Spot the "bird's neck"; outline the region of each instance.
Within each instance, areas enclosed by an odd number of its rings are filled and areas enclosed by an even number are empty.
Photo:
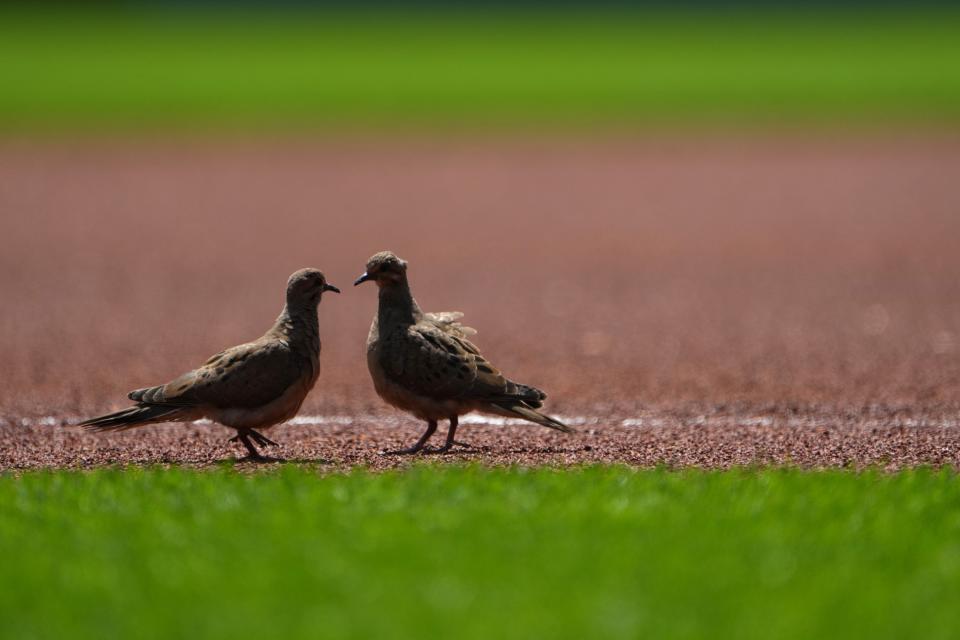
[[[405,279],[400,282],[382,286],[379,291],[378,322],[381,326],[395,324],[414,324],[424,315],[412,295],[408,283]]]
[[[292,345],[303,346],[311,352],[319,352],[319,332],[317,306],[313,305],[294,306],[287,303],[274,325],[273,332],[284,338]]]

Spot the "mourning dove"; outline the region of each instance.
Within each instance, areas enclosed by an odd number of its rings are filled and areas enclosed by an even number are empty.
[[[159,422],[181,422],[207,418],[236,430],[237,434],[230,442],[240,441],[246,448],[252,460],[264,459],[250,440],[262,446],[277,444],[258,432],[294,417],[319,376],[320,343],[317,312],[322,293],[326,291],[340,292],[338,288],[327,283],[323,274],[315,269],[302,269],[291,275],[287,283],[286,304],[273,326],[258,340],[230,348],[211,357],[200,367],[184,374],[165,385],[134,390],[127,396],[137,404],[126,409],[84,421],[80,425],[97,432],[121,430]]]
[[[376,392],[389,404],[409,412],[428,423],[426,431],[413,446],[394,453],[415,453],[421,450],[437,428],[437,422],[443,418],[450,421],[446,442],[438,451],[445,452],[452,447],[460,415],[475,411],[522,419],[563,432],[573,431],[561,422],[538,411],[547,395],[538,389],[508,380],[482,356],[476,346],[466,338],[476,331],[459,323],[462,314],[458,312],[424,313],[412,296],[406,273],[408,264],[389,251],[372,256],[366,266],[366,271],[354,284],[375,281],[379,289],[379,307],[368,336],[367,361]]]

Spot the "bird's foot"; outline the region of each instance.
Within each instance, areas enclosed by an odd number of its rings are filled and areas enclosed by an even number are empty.
[[[265,436],[257,431],[253,430],[249,430],[249,435],[253,438],[255,442],[261,446],[268,446],[279,447],[280,445]]]
[[[428,428],[415,444],[408,448],[396,450],[382,450],[379,455],[408,455],[415,454],[423,450],[427,442],[436,430],[437,424],[435,420],[433,420],[428,422]]]
[[[280,445],[257,431],[251,430],[248,435],[258,444],[262,446],[270,446],[279,447]],[[229,443],[243,442],[239,434],[233,437],[228,439]]]
[[[266,462],[283,462],[282,458],[267,457],[260,453],[251,441],[252,439],[261,446],[278,446],[278,445],[258,432],[253,430],[238,431],[236,435],[227,441],[231,443],[238,442],[244,445],[248,453],[246,457],[237,460],[261,463]]]

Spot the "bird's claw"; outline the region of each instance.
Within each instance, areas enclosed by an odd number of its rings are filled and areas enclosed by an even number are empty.
[[[262,434],[254,430],[250,430],[249,435],[254,439],[256,443],[262,446],[268,446],[279,447],[279,444],[273,441]]]

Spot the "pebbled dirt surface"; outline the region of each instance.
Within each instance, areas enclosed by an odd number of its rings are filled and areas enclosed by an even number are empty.
[[[675,465],[795,464],[818,467],[960,464],[960,134],[642,136],[600,139],[185,140],[0,142],[0,469],[135,463],[210,464],[240,455],[221,426],[169,425],[101,437],[60,425],[122,406],[128,389],[164,382],[223,348],[259,336],[280,310],[285,277],[300,266],[319,266],[345,293],[320,305],[324,372],[302,411],[308,423],[271,430],[285,458],[342,467],[410,464],[409,458],[378,456],[379,449],[413,442],[421,426],[381,405],[367,379],[363,349],[376,298],[373,289],[349,287],[370,254],[389,247],[410,261],[413,291],[426,310],[463,310],[482,351],[509,376],[549,391],[549,411],[576,422],[581,433],[571,438],[534,427],[470,423],[461,432],[473,448],[442,459],[521,464],[603,462]]]
[[[877,410],[856,415],[828,412],[794,416],[772,414],[761,416],[654,414],[614,422],[600,418],[578,426],[576,434],[566,435],[531,426],[476,424],[462,426],[458,431],[458,446],[444,455],[430,450],[414,456],[383,453],[412,444],[421,432],[411,420],[396,417],[340,419],[341,424],[280,426],[268,432],[280,447],[264,449],[264,454],[278,460],[266,463],[248,461],[241,446],[226,442],[234,433],[221,426],[192,424],[152,426],[119,434],[90,435],[74,427],[49,424],[8,426],[2,429],[3,441],[0,445],[0,469],[25,469],[49,467],[84,468],[107,465],[179,464],[200,467],[237,461],[243,469],[267,468],[284,463],[307,463],[337,471],[359,466],[380,470],[401,467],[418,462],[473,463],[497,465],[568,465],[607,463],[650,466],[726,468],[747,465],[794,465],[810,468],[861,468],[869,466],[892,470],[919,465],[960,467],[960,420],[939,420]],[[433,448],[444,442],[445,426],[434,437]]]

